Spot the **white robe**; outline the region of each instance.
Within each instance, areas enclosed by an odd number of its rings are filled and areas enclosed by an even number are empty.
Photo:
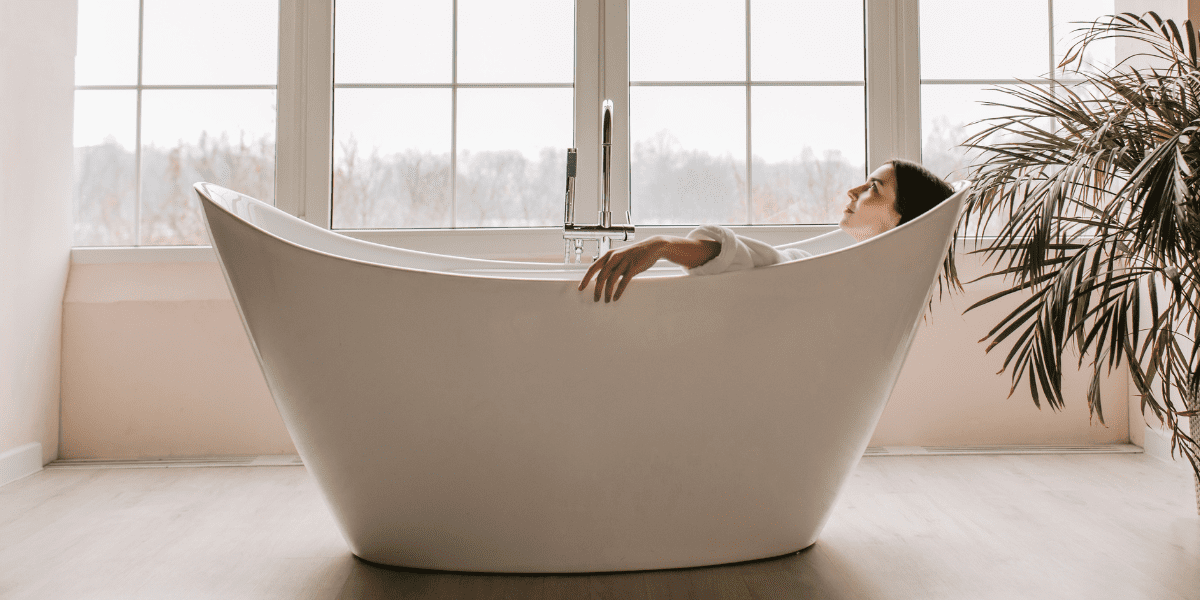
[[[747,269],[793,261],[832,250],[815,248],[817,252],[795,247],[795,243],[777,247],[772,246],[764,242],[735,234],[731,228],[715,225],[704,225],[693,230],[686,236],[690,239],[707,239],[719,242],[721,246],[719,254],[704,264],[691,269],[683,268],[688,275],[710,275],[723,272]],[[836,248],[856,241],[847,234],[840,232],[845,239],[838,245],[838,239],[832,239]],[[842,236],[831,236],[831,238],[839,238]]]

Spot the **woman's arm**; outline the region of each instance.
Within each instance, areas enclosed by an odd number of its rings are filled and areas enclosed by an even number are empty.
[[[585,290],[592,276],[596,275],[594,300],[598,302],[603,288],[606,302],[619,299],[630,279],[649,268],[659,260],[663,258],[690,269],[704,264],[720,253],[721,243],[713,240],[684,238],[672,236],[655,236],[618,250],[611,250],[594,262],[588,270],[577,289]]]

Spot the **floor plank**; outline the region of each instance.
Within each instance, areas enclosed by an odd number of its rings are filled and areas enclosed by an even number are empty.
[[[0,598],[45,600],[83,598],[303,598],[315,600],[390,598],[439,599],[737,599],[823,598],[827,599],[1094,598],[1200,600],[1200,530],[1189,473],[1142,454],[1075,455],[865,457],[850,479],[818,543],[804,551],[770,559],[696,569],[576,575],[508,576],[381,568],[352,557],[304,467],[157,468],[151,469],[49,469],[0,488]]]

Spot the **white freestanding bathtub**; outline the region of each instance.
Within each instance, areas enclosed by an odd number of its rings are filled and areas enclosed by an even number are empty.
[[[960,193],[916,220],[862,243],[796,262],[705,277],[686,276],[674,265],[639,276],[617,303],[594,303],[592,291],[576,291],[584,269],[571,265],[474,260],[404,250],[363,242],[315,227],[255,199],[204,182],[197,184],[212,241],[273,397],[303,461],[319,486],[353,553],[367,561],[407,567],[482,572],[588,572],[701,566],[774,556],[803,549],[815,542],[848,476],[863,452],[899,374],[947,248],[965,193]],[[828,235],[804,242],[818,248],[840,237]]]

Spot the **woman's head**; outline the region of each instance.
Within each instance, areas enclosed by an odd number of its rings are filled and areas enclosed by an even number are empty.
[[[899,225],[912,220],[936,206],[955,193],[952,186],[917,163],[894,158],[890,163],[895,173],[896,185],[896,207],[901,217]]]
[[[860,241],[867,239],[914,219],[953,194],[951,186],[918,164],[898,159],[894,159],[876,169],[868,178],[867,182],[847,191],[849,200],[839,224],[842,229]]]

